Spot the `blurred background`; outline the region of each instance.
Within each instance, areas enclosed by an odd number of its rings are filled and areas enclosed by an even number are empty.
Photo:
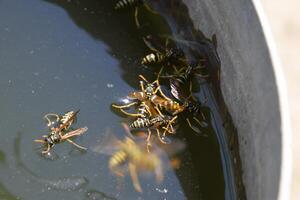
[[[300,106],[298,102],[300,102],[300,69],[298,63],[298,55],[300,51],[300,0],[261,0],[262,5],[272,30],[278,53],[282,62],[283,72],[286,80],[288,92],[288,98],[290,110],[293,133],[293,173],[292,196],[292,200],[300,199],[300,135],[298,134],[300,130],[300,119],[299,121]]]

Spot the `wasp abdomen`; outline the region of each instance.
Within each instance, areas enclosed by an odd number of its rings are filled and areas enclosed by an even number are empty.
[[[143,3],[143,0],[121,0],[117,2],[115,6],[115,9],[120,9],[131,6],[136,6]]]
[[[147,55],[143,58],[141,63],[144,65],[148,64],[159,63],[165,60],[165,56],[163,54],[156,52],[158,53],[152,53]]]
[[[130,123],[130,128],[135,129],[142,128],[146,128],[151,126],[151,121],[147,118],[139,118],[136,120],[131,124]]]
[[[126,159],[127,159],[127,155],[126,152],[122,151],[119,151],[114,154],[113,155],[110,159],[109,161],[109,165],[110,169],[113,169],[118,166],[124,163],[125,163]]]
[[[66,124],[66,127],[63,129],[67,129],[71,127],[69,126],[73,125],[71,124],[76,121],[76,115],[75,117],[74,116],[75,114],[75,112],[74,111],[70,111],[66,113],[62,116],[61,117],[60,123],[62,124]],[[73,116],[74,118],[72,119],[71,119]]]

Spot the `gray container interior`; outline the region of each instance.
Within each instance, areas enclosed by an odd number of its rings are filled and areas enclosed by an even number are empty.
[[[291,158],[289,142],[291,135],[289,129],[284,91],[285,90],[277,60],[268,30],[265,26],[265,21],[258,2],[247,1],[213,0],[215,1],[191,0],[184,0],[189,10],[190,16],[193,20],[196,28],[202,30],[207,36],[217,33],[218,43],[218,51],[222,63],[221,70],[221,85],[224,98],[238,131],[239,136],[240,153],[243,169],[243,178],[246,190],[247,199],[289,199],[289,191],[291,168],[290,162]]]

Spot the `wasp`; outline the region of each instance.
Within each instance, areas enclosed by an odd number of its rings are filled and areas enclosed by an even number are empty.
[[[114,137],[111,131],[107,128],[107,133],[101,137],[102,142],[92,147],[91,150],[97,153],[100,153],[110,155],[108,166],[112,173],[123,178],[128,170],[132,181],[133,185],[136,191],[143,192],[140,184],[138,175],[143,172],[147,172],[154,173],[157,183],[163,181],[164,177],[164,170],[170,167],[178,167],[180,161],[173,156],[184,149],[186,145],[182,141],[174,140],[174,145],[170,146],[165,146],[161,147],[154,145],[153,151],[147,152],[145,148],[145,144],[136,138],[131,134],[130,127],[126,124],[122,122],[122,127],[124,128],[126,136],[123,140]],[[172,162],[177,160],[177,166]],[[140,134],[145,134],[144,132],[140,132]],[[168,159],[172,156],[171,160]]]
[[[142,58],[141,64],[144,65],[159,64],[168,65],[172,65],[172,64],[177,62],[180,59],[184,57],[184,54],[182,50],[177,48],[170,48],[172,49],[168,49],[163,52],[157,51],[153,53],[151,53]]]
[[[177,116],[172,117],[164,115],[161,114],[151,118],[138,118],[128,126],[132,129],[139,129],[146,128],[148,132],[148,137],[147,135],[146,143],[147,151],[150,152],[151,143],[152,129],[156,130],[157,137],[161,143],[165,144],[169,144],[168,143],[165,139],[166,134],[174,134],[175,132],[173,125],[173,124],[177,118]],[[160,132],[163,131],[163,133]]]
[[[185,55],[182,49],[175,46],[171,47],[170,46],[170,41],[167,37],[165,40],[165,42],[159,41],[159,39],[151,35],[149,35],[144,38],[143,39],[145,43],[149,48],[153,52],[145,56],[141,59],[141,64],[144,65],[148,65],[159,64],[163,66],[172,66],[175,71],[177,72],[178,71],[177,66],[183,67],[187,65]],[[161,43],[165,43],[162,46]]]
[[[160,87],[159,81],[157,78],[154,82],[150,83],[144,76],[140,75],[139,76],[142,80],[140,81],[140,85],[141,91],[139,91],[131,92],[128,96],[129,99],[134,101],[130,103],[123,105],[117,105],[113,104],[112,107],[119,109],[125,114],[134,117],[141,117],[140,113],[136,114],[132,114],[125,111],[124,109],[129,108],[133,106],[135,106],[139,104],[139,102],[144,102],[148,107],[150,109],[154,107],[158,107],[160,109],[164,109],[170,112],[174,115],[178,113],[183,111],[184,107],[181,106],[178,102],[174,101],[166,96],[163,92]]]
[[[130,7],[134,7],[134,15],[135,23],[138,29],[141,27],[138,17],[139,13],[139,7],[143,6],[150,12],[154,14],[157,14],[157,12],[156,12],[150,8],[150,7],[146,2],[145,0],[119,0],[115,5],[115,10],[125,9],[126,8]]]
[[[85,133],[88,129],[87,127],[80,128],[72,131],[66,132],[69,128],[71,123],[74,119],[79,111],[75,112],[72,112],[74,113],[67,118],[69,119],[63,118],[60,119],[64,119],[62,124],[58,126],[51,128],[51,132],[47,135],[43,135],[43,139],[38,139],[33,141],[44,144],[48,147],[46,149],[42,151],[43,154],[47,154],[53,147],[56,144],[61,143],[65,141],[67,141],[77,147],[81,149],[86,150],[86,148],[81,146],[77,144],[73,141],[70,139],[76,136],[79,136]]]
[[[109,169],[115,174],[119,176],[124,176],[123,172],[121,169],[122,166],[127,163],[129,171],[135,190],[142,193],[142,189],[138,177],[138,171],[154,172],[156,177],[157,182],[161,182],[164,177],[163,173],[162,162],[160,158],[157,154],[150,152],[146,152],[141,145],[137,143],[133,138],[127,137],[122,141],[118,141],[117,146],[118,150],[112,155],[109,161]],[[130,136],[130,131],[127,125],[123,124],[123,126]]]
[[[71,125],[77,121],[77,114],[78,114],[80,110],[76,110],[78,111],[68,111],[65,113],[61,115],[53,113],[49,113],[44,116],[47,122],[47,126],[48,126],[50,130],[54,130],[60,127],[61,126],[63,126],[63,131],[67,131],[71,126]]]
[[[133,7],[137,6],[142,5],[144,4],[144,0],[120,0],[115,4],[115,8],[116,10],[132,6]]]
[[[206,127],[207,125],[204,120],[205,120],[205,117],[201,110],[202,106],[203,106],[202,103],[197,100],[192,94],[192,74],[193,70],[195,70],[192,66],[188,66],[184,73],[170,77],[170,81],[171,93],[174,98],[181,103],[181,104],[184,108],[185,111],[187,111],[192,114],[192,119],[198,123],[201,127]],[[200,132],[199,130],[194,127],[188,117],[186,120],[189,126],[196,132]],[[188,92],[184,86],[189,85]],[[199,115],[203,119],[199,120]]]
[[[124,110],[123,111],[124,105],[123,107],[121,106],[113,105],[113,107],[118,108],[125,114],[130,116],[137,117],[137,119],[133,121],[130,125],[130,128],[135,129],[147,128],[148,132],[148,136],[146,141],[147,145],[147,150],[149,151],[151,144],[152,129],[156,129],[157,136],[160,141],[165,144],[168,143],[164,140],[166,134],[172,134],[175,132],[172,124],[174,123],[177,118],[177,115],[172,118],[168,116],[162,114],[159,108],[153,104],[150,100],[144,99],[140,104],[138,108],[138,112],[136,113],[129,113]],[[129,104],[130,107],[133,104]],[[160,132],[163,131],[163,133]]]

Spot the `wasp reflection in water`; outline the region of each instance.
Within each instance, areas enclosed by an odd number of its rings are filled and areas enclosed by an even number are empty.
[[[109,143],[106,142],[101,145],[96,145],[92,150],[98,153],[108,154],[111,156],[108,163],[109,168],[113,174],[119,177],[124,177],[128,169],[135,190],[138,192],[142,192],[142,188],[139,179],[139,174],[141,175],[149,173],[154,173],[157,183],[163,182],[164,177],[164,170],[170,166],[162,157],[162,151],[157,145],[154,151],[148,152],[145,147],[144,143],[139,141],[131,135],[129,126],[122,122],[122,125],[128,135],[123,140],[119,140],[115,138]],[[183,149],[184,147],[181,142],[179,146],[174,146],[172,154],[174,154]]]

